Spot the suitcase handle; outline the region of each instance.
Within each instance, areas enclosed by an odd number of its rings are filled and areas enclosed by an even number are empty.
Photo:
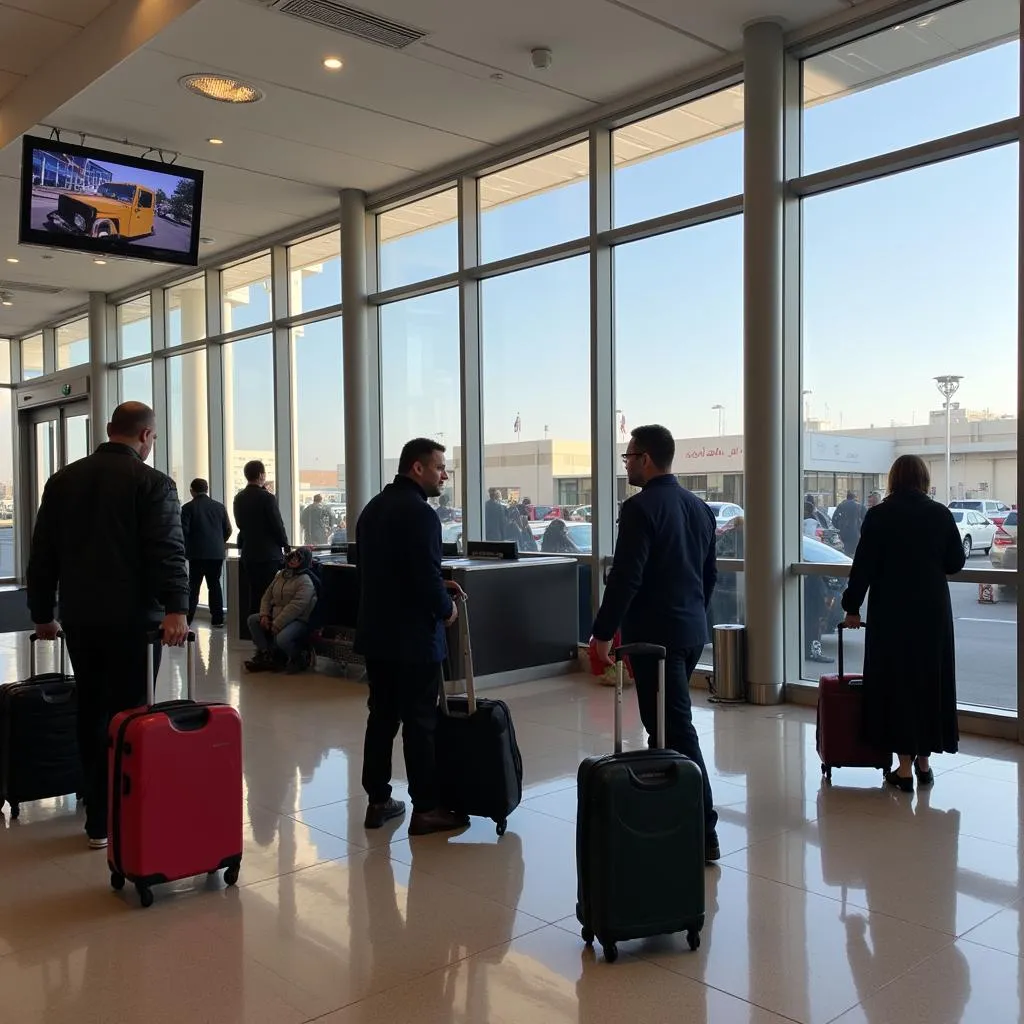
[[[62,630],[58,630],[57,635],[54,642],[58,644],[58,654],[59,658],[58,671],[61,676],[67,676],[66,640]],[[30,651],[30,665],[29,672],[31,680],[38,676],[37,665],[37,643],[44,639],[34,632],[29,635]]]
[[[844,676],[844,651],[843,636],[844,632],[847,628],[842,620],[837,627],[837,668],[840,679]],[[860,628],[866,628],[868,623],[862,619]]]
[[[679,771],[679,762],[671,762],[658,779],[647,779],[639,777],[632,769],[627,772],[632,786],[643,790],[656,790],[670,787],[674,783]]]
[[[196,731],[200,730],[208,724],[210,717],[209,709],[205,706],[193,704],[186,704],[167,710],[166,715],[174,729],[181,732]]]
[[[652,656],[658,658],[658,671],[656,709],[656,740],[658,749],[666,749],[665,673],[667,650],[665,646],[639,642],[619,646],[614,651],[617,667],[616,681],[615,728],[615,754],[622,753],[622,711],[623,665],[625,657],[640,656]]]
[[[161,639],[163,634],[162,629],[156,629],[146,634],[146,706],[152,708],[156,702],[155,688],[156,684],[154,668],[154,649]],[[186,698],[190,701],[194,700],[196,665],[195,667],[197,639],[194,631],[189,630],[186,636]]]
[[[453,594],[453,599],[459,608],[458,625],[467,698],[467,715],[473,715],[477,708],[477,703],[475,689],[475,679],[468,616],[468,595],[459,596]],[[447,694],[444,685],[444,677],[442,669],[440,689],[443,713],[448,714]]]

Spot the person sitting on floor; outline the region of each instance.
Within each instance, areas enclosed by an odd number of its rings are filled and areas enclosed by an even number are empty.
[[[249,672],[277,670],[283,666],[290,675],[301,671],[307,666],[302,658],[303,644],[309,629],[309,621],[317,601],[316,587],[311,574],[312,552],[306,548],[295,548],[288,555],[284,568],[277,573],[262,597],[259,614],[250,615],[247,626],[257,649],[255,657],[244,664]]]

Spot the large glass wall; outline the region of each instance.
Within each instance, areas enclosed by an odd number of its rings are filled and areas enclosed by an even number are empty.
[[[289,300],[289,312],[293,315],[334,305],[341,304],[341,276],[340,231],[336,230],[303,241],[288,247]]]
[[[166,343],[168,347],[183,346],[206,338],[206,302],[205,281],[204,277],[197,277],[165,290],[166,328]]]
[[[377,219],[381,291],[457,272],[458,266],[457,189],[452,188],[380,215]]]
[[[88,318],[81,318],[56,328],[56,368],[61,370],[89,363],[89,323]]]
[[[15,553],[14,538],[15,516],[13,410],[13,391],[11,387],[11,341],[0,338],[0,579],[9,579],[15,576]]]
[[[271,260],[269,253],[225,269],[221,275],[223,329],[224,333],[269,323],[272,318]]]
[[[148,293],[137,298],[118,305],[116,313],[117,339],[117,350],[119,360],[142,356],[150,353],[152,349],[151,299]]]
[[[175,480],[180,495],[188,493],[189,482],[196,477],[210,478],[209,450],[209,425],[207,407],[207,355],[204,349],[166,359],[168,437],[166,441],[168,474]]]
[[[39,333],[23,338],[20,343],[21,369],[21,380],[26,381],[36,378],[44,373],[43,335]]]

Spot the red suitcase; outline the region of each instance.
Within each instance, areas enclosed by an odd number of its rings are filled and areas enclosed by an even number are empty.
[[[817,707],[816,748],[821,761],[822,775],[831,782],[832,768],[853,767],[890,768],[892,763],[891,752],[881,751],[868,744],[863,737],[863,679],[861,675],[844,673],[843,626],[840,622],[838,629],[838,673],[820,676]]]
[[[237,881],[243,848],[242,733],[239,713],[229,705],[194,701],[195,636],[190,632],[187,647],[188,699],[156,703],[150,646],[146,707],[119,713],[111,723],[109,737],[109,865],[112,888],[120,891],[127,880],[134,884],[144,908],[153,903],[152,885],[225,869],[224,881],[231,886]]]

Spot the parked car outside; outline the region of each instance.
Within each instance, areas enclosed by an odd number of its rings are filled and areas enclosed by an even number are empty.
[[[722,529],[733,519],[744,514],[742,509],[738,504],[727,502],[705,502],[715,515],[718,528]]]
[[[1002,525],[996,529],[990,556],[991,563],[994,568],[1009,569],[1016,569],[1017,514],[1017,510],[1011,510],[1007,515]]]
[[[997,526],[1002,526],[1007,514],[1012,510],[1010,506],[1003,502],[992,499],[960,499],[949,502],[949,509],[968,509],[977,512]]]
[[[583,505],[575,508],[571,511],[568,517],[571,521],[585,522],[590,523],[592,520],[592,505]]]
[[[996,534],[997,526],[980,513],[970,509],[958,508],[951,508],[950,512],[959,530],[965,556],[969,558],[973,551],[981,549],[986,556],[990,553]]]

